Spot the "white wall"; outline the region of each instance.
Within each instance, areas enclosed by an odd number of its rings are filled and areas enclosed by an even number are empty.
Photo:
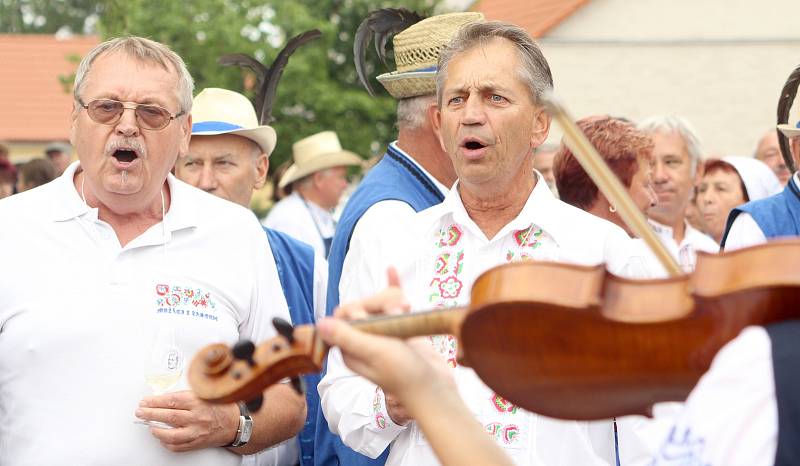
[[[674,114],[684,116],[695,126],[708,155],[751,155],[759,136],[775,123],[778,94],[788,75],[800,61],[800,3],[781,0],[762,2],[735,0],[634,0],[593,0],[539,41],[552,69],[556,90],[576,117],[606,113],[638,120],[653,114]],[[560,140],[561,131],[554,127],[549,141],[554,142]],[[794,122],[800,115],[800,105],[792,113]],[[760,4],[770,4],[770,9],[763,8]]]

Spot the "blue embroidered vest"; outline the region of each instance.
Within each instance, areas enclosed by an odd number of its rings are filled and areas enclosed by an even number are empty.
[[[743,212],[750,214],[768,239],[793,236],[800,236],[800,193],[793,177],[782,192],[767,198],[747,203],[732,210],[727,220],[726,229],[720,246],[724,248],[729,231],[736,217]]]
[[[776,403],[778,411],[778,437],[775,461],[775,466],[787,466],[800,464],[800,373],[797,369],[800,364],[800,347],[796,344],[800,335],[800,321],[794,320],[771,325],[766,328],[771,341]]]
[[[329,270],[327,300],[327,314],[331,315],[333,310],[339,303],[339,285],[343,264],[356,223],[372,205],[385,200],[397,200],[407,203],[417,212],[442,202],[444,197],[434,183],[410,160],[403,154],[390,145],[381,161],[372,168],[362,181],[347,203],[338,224],[328,259]],[[373,460],[352,450],[344,444],[339,437],[331,433],[320,408],[317,421],[316,450],[315,465],[320,466],[362,466],[366,465],[375,466],[383,465],[388,455],[388,448],[378,459]]]
[[[279,278],[287,303],[292,324],[297,325],[315,323],[313,300],[314,258],[314,251],[312,247],[280,232],[265,228],[270,246],[276,265]],[[317,386],[321,378],[320,374],[303,375],[306,387],[307,417],[303,428],[298,434],[298,438],[300,450],[300,465],[305,466],[314,466],[314,440],[316,432],[317,411],[320,405]]]

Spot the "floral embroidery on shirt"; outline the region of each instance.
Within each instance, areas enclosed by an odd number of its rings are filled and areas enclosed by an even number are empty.
[[[512,236],[515,246],[507,250],[505,258],[506,262],[525,261],[535,258],[533,252],[542,246],[546,242],[549,237],[542,229],[534,224],[531,224],[528,228],[520,230],[513,231]]]
[[[503,442],[508,445],[514,443],[518,437],[519,431],[519,426],[512,424],[507,426],[503,429],[502,438]]]
[[[451,335],[438,335],[434,336],[430,336],[429,340],[435,350],[441,354],[445,358],[448,365],[452,368],[457,367],[457,341],[455,337]]]
[[[494,407],[498,412],[503,413],[508,413],[515,414],[520,408],[498,394],[494,394],[491,400]]]
[[[450,266],[452,254],[450,253],[442,253],[438,255],[434,265],[435,274],[440,276],[447,275],[451,270]],[[457,275],[461,273],[463,269],[463,263],[464,253],[461,249],[455,256],[456,261],[453,268],[453,273]]]
[[[183,287],[178,285],[156,284],[156,302],[158,306],[175,306],[182,305],[186,306],[190,304],[195,308],[212,309],[216,309],[216,304],[211,298],[209,293],[200,288]]]
[[[383,411],[382,404],[383,406],[383,393],[381,387],[376,387],[375,394],[373,401],[373,405],[374,419],[376,427],[382,430],[386,428],[386,415]]]
[[[460,250],[457,252],[443,252],[437,255],[434,265],[434,275],[429,283],[430,290],[429,297],[429,302],[438,308],[451,306],[455,305],[454,300],[459,297],[464,284],[458,277],[463,271],[464,250]]]
[[[492,422],[485,425],[484,427],[486,431],[491,437],[495,438],[499,438],[502,428],[502,424],[498,422]]]
[[[463,234],[463,232],[459,226],[455,224],[453,224],[448,227],[442,227],[439,232],[437,245],[441,248],[444,247],[452,247],[458,244]]]
[[[498,442],[501,442],[506,445],[513,445],[518,441],[520,430],[518,426],[514,424],[504,425],[499,422],[491,422],[483,426],[488,434]]]
[[[454,275],[452,275],[441,281],[440,280],[438,285],[441,297],[445,299],[452,299],[458,297],[463,286],[463,283]]]
[[[543,233],[542,229],[532,224],[528,228],[521,230],[514,231],[513,236],[517,245],[521,247],[529,247],[534,249],[540,246],[539,240]],[[535,226],[536,229],[532,231]]]

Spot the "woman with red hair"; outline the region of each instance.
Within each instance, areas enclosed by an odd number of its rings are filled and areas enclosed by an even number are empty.
[[[639,209],[644,213],[657,202],[657,198],[651,186],[651,170],[653,145],[646,133],[637,129],[635,125],[625,120],[608,116],[595,116],[580,120],[576,123],[625,187]],[[632,237],[633,233],[617,213],[615,205],[607,200],[581,166],[569,148],[562,144],[555,157],[554,166],[555,181],[561,200],[620,226]]]

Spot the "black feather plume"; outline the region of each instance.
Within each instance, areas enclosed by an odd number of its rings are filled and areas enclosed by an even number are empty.
[[[357,73],[359,80],[369,93],[374,96],[374,91],[365,72],[366,50],[374,35],[376,51],[382,63],[386,66],[386,45],[391,37],[425,18],[417,13],[402,8],[398,9],[388,8],[371,12],[359,26],[357,30],[354,42],[354,59]]]
[[[287,44],[279,53],[269,68],[259,94],[263,96],[261,109],[259,113],[260,124],[264,125],[269,124],[272,119],[272,111],[278,83],[290,56],[301,46],[322,36],[318,29],[313,29],[300,34],[292,38]]]
[[[256,76],[256,87],[257,91],[254,102],[260,125],[269,125],[273,119],[271,113],[275,98],[278,83],[291,55],[301,46],[322,36],[321,32],[315,29],[307,31],[292,38],[278,54],[271,66],[267,67],[254,58],[245,54],[228,54],[220,57],[217,62],[225,67],[235,65],[252,70]]]
[[[800,65],[790,74],[782,90],[777,109],[777,124],[783,124],[788,123],[789,114],[800,84]],[[790,172],[794,173],[795,169],[789,145],[789,142],[785,135],[778,131],[779,144],[783,158]]]

